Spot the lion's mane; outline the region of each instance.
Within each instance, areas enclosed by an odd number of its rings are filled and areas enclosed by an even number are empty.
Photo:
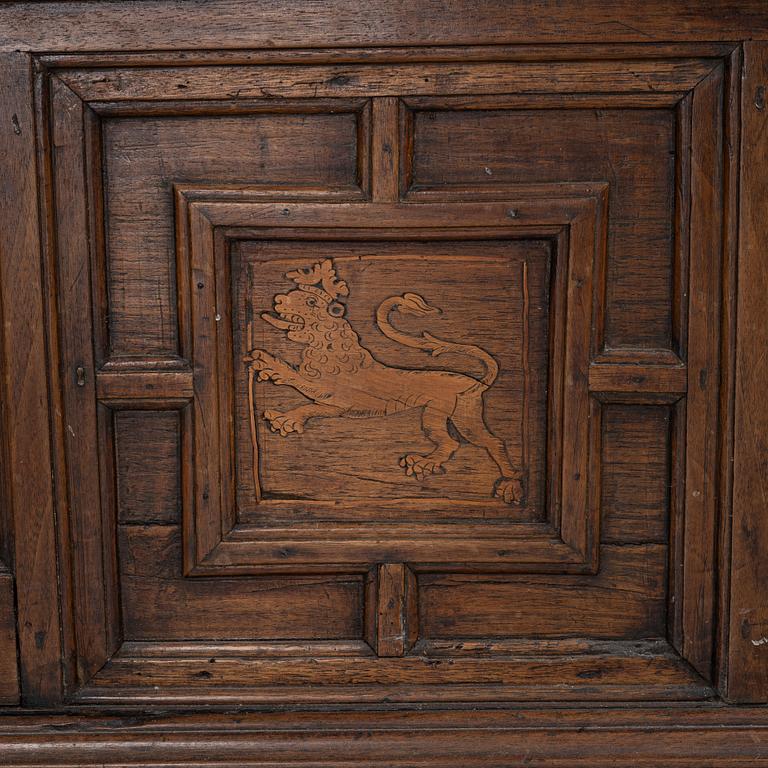
[[[299,369],[306,378],[315,379],[328,375],[333,376],[343,373],[352,374],[371,365],[374,360],[369,352],[360,345],[359,337],[345,319],[328,317],[318,322],[313,322],[303,330],[308,337]]]

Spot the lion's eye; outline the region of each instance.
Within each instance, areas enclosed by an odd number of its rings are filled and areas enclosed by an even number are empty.
[[[310,306],[316,306],[317,303],[315,299],[311,297],[307,299],[306,303]]]
[[[332,317],[339,318],[343,316],[345,310],[344,305],[338,302],[334,302],[329,305],[328,312]]]

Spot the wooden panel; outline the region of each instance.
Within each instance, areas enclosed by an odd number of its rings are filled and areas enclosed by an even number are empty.
[[[301,360],[305,370],[327,373],[339,360],[333,356],[335,348],[310,345],[261,319],[274,313],[275,297],[289,295],[294,301],[296,285],[285,273],[316,264],[318,250],[333,256],[333,266],[349,288],[341,329],[351,328],[377,363],[413,370],[431,370],[443,386],[450,386],[450,376],[461,373],[476,379],[485,374],[482,354],[490,353],[499,370],[485,398],[485,425],[504,442],[514,464],[527,470],[527,518],[543,515],[546,449],[552,250],[550,242],[534,239],[424,240],[414,231],[414,240],[312,241],[255,240],[242,242],[231,259],[233,352],[236,362],[256,347],[288,361]],[[509,517],[503,497],[493,502],[494,485],[503,473],[481,444],[460,445],[448,436],[448,453],[433,471],[400,465],[403,456],[429,455],[438,432],[428,416],[395,401],[387,405],[388,416],[364,421],[338,418],[305,418],[307,398],[294,388],[255,384],[256,436],[262,458],[259,474],[260,500],[281,502],[282,508],[254,510],[254,481],[248,456],[251,448],[248,379],[237,364],[233,370],[238,468],[238,508],[252,519],[268,513],[273,521],[282,516],[314,516],[308,500],[325,502],[319,517],[342,519],[343,502],[352,502],[349,519],[361,519],[373,505],[409,500],[403,519],[433,521],[455,517]],[[406,290],[419,295],[430,305],[421,318],[410,319],[409,309],[391,301]],[[422,343],[409,338],[425,329],[446,340],[445,355],[431,357]],[[377,382],[361,367],[356,386],[374,388]],[[450,342],[477,344],[483,352],[463,352]],[[387,322],[377,321],[376,308],[391,304]],[[411,503],[421,498],[451,508],[440,514],[431,505]],[[285,503],[293,498],[300,509],[287,509]],[[395,508],[387,512],[390,520],[398,519]],[[322,354],[332,359],[323,369]],[[520,355],[528,354],[525,367]]]
[[[125,0],[111,4],[108,10],[94,8],[88,3],[22,3],[2,9],[0,49],[53,51],[90,50],[198,50],[228,48],[282,48],[381,45],[487,44],[638,41],[652,44],[672,40],[736,40],[755,37],[764,40],[768,14],[760,0],[745,0],[737,6],[723,0],[691,0],[679,6],[656,1],[640,4],[627,0],[619,0],[608,7],[599,0],[587,0],[577,6],[565,5],[553,13],[536,0],[525,0],[511,7],[501,0],[484,0],[481,4],[470,0],[428,0],[417,7],[405,7],[395,0],[379,0],[369,8],[363,24],[355,0],[334,0],[321,6],[308,6],[299,0],[284,0],[254,10],[238,0],[212,0],[189,8],[181,19],[176,7],[162,0],[150,0],[139,6]]]
[[[13,581],[10,575],[2,572],[2,566],[0,566],[0,705],[18,704],[19,698],[16,631],[13,586]]]
[[[376,605],[376,651],[378,656],[403,656],[410,650],[418,636],[418,617],[417,582],[414,573],[404,564],[384,564],[378,567]]]
[[[37,70],[41,103],[52,95],[53,113],[40,113],[41,208],[47,214],[43,288],[55,300],[42,310],[47,332],[38,349],[38,376],[49,353],[49,384],[38,388],[35,406],[52,412],[53,462],[60,569],[43,562],[67,609],[45,631],[62,636],[67,691],[79,702],[285,704],[710,698],[719,492],[718,457],[728,452],[718,421],[723,163],[724,67],[716,58],[659,47],[637,58],[560,52],[561,61],[536,60],[464,64],[449,52],[429,64],[347,57],[315,67],[297,59],[256,66],[219,57],[203,68],[167,53],[154,67],[126,66],[104,53],[95,68]],[[294,303],[319,295],[363,344],[333,357],[335,338],[300,359],[290,355],[308,321]],[[344,399],[343,416],[382,418],[383,425],[339,420],[324,430],[276,409],[299,405],[288,385],[322,408]],[[403,441],[396,472],[416,490],[406,499],[374,461],[395,439]],[[469,351],[488,369],[502,367],[497,386],[454,368],[450,354]],[[389,316],[396,306],[428,314],[431,293],[443,293],[442,336],[430,322]],[[482,393],[468,429],[463,403],[440,400],[457,380]],[[394,388],[372,375],[383,370],[408,381],[438,373],[428,391]],[[435,404],[442,430],[405,421],[404,409]],[[333,366],[353,350],[371,374],[346,381]],[[467,459],[465,465],[424,457],[429,442]],[[402,343],[405,331],[422,346],[394,353],[376,333]],[[398,131],[404,92],[415,109],[414,125]],[[114,647],[119,609],[125,645],[102,667]],[[519,275],[520,292],[510,299],[505,269]],[[487,433],[498,421],[514,455]],[[38,549],[16,547],[31,574]],[[515,653],[543,640],[544,659]],[[257,315],[271,325],[261,336],[250,327]],[[602,499],[604,530],[599,552],[597,513]],[[13,365],[26,377],[29,362],[14,353]],[[684,338],[690,296],[691,344]],[[106,406],[135,409],[112,418]],[[115,425],[117,464],[108,451]],[[676,401],[673,440],[667,420]],[[119,558],[120,585],[110,578]]]
[[[673,185],[675,154],[675,116],[672,110],[580,109],[457,110],[421,107],[414,112],[412,186],[417,189],[421,186],[510,184],[568,180],[608,181],[610,198],[605,341],[608,346],[642,346],[669,348],[672,342],[671,310],[672,280]]]
[[[263,712],[154,714],[151,718],[126,715],[14,715],[0,719],[0,746],[7,766],[29,766],[31,753],[42,766],[96,765],[144,765],[150,752],[153,763],[172,764],[185,760],[201,764],[294,766],[305,764],[327,768],[356,765],[384,767],[415,764],[429,768],[485,768],[502,765],[508,768],[699,768],[764,768],[768,763],[768,732],[765,709],[756,707],[725,708],[717,704],[632,707],[620,704],[596,707],[579,706],[494,708],[463,708],[458,711],[409,708],[405,711],[369,712]]]
[[[463,708],[454,712],[417,709],[356,714],[347,711],[252,713],[157,714],[152,717],[84,715],[13,716],[0,720],[0,746],[8,767],[29,766],[31,753],[42,766],[95,765],[144,765],[150,752],[153,763],[172,764],[185,760],[202,764],[295,766],[305,764],[330,768],[355,765],[386,767],[415,764],[427,768],[485,768],[503,765],[507,768],[704,768],[764,768],[768,763],[768,733],[765,710],[756,707],[731,710],[715,704],[707,706],[686,706],[516,707],[512,709]]]
[[[19,582],[18,602],[21,679],[26,702],[39,704],[55,700],[61,690],[61,642],[56,559],[56,530],[54,522],[53,474],[51,470],[52,444],[48,408],[51,371],[46,356],[44,295],[49,289],[41,274],[37,189],[35,185],[35,126],[32,108],[32,85],[29,59],[21,55],[8,54],[0,57],[0,79],[3,110],[12,117],[10,125],[0,132],[0,156],[4,157],[0,199],[0,230],[3,257],[0,261],[0,304],[4,317],[5,354],[2,375],[3,398],[6,415],[4,439],[8,448],[10,492],[13,501],[15,574]]]
[[[601,540],[606,543],[665,543],[668,538],[668,529],[671,447],[670,408],[663,406],[604,405],[602,412],[602,497]]]
[[[127,640],[298,639],[362,638],[362,579],[358,577],[296,577],[290,581],[226,579],[189,580],[182,577],[180,528],[173,526],[121,526],[120,531],[120,560],[124,633]]]
[[[322,187],[355,187],[358,182],[357,112],[317,113],[314,105],[307,115],[296,105],[296,114],[207,115],[187,116],[110,118],[103,125],[110,308],[111,355],[173,355],[177,350],[176,302],[173,251],[174,225],[171,185],[175,182],[208,182],[214,179],[220,184],[298,185]]]
[[[457,658],[449,661],[419,657],[383,658],[362,655],[333,658],[217,658],[213,664],[200,647],[196,658],[152,658],[114,657],[92,684],[79,695],[82,702],[109,704],[121,702],[188,704],[214,690],[217,702],[226,703],[281,705],[377,702],[395,703],[442,702],[448,692],[455,702],[540,700],[548,701],[645,699],[690,699],[708,695],[710,689],[673,654],[647,656],[643,654],[566,656],[524,659],[494,658]]]
[[[718,446],[722,286],[724,153],[723,148],[724,71],[720,66],[694,90],[691,108],[692,131],[690,236],[689,319],[688,361],[690,382],[686,401],[687,429],[685,444],[688,457],[685,480],[685,556],[681,600],[683,604],[683,654],[702,675],[709,676],[712,671],[713,654],[718,498]]]
[[[743,117],[741,179],[742,212],[739,235],[738,306],[739,341],[736,354],[733,502],[730,605],[726,674],[728,698],[735,701],[768,702],[768,547],[768,409],[766,405],[765,383],[768,376],[768,327],[765,321],[765,300],[768,293],[768,267],[765,248],[766,236],[765,201],[768,194],[768,183],[762,169],[768,160],[765,138],[768,119],[767,93],[768,49],[764,44],[746,44],[745,49],[745,78],[743,82],[742,113]]]
[[[61,390],[52,393],[65,450],[69,456],[76,454],[79,461],[63,460],[58,481],[66,490],[57,510],[68,529],[60,549],[62,570],[71,572],[76,619],[72,631],[76,650],[76,673],[79,680],[87,679],[104,664],[116,647],[117,616],[110,612],[114,572],[107,565],[104,553],[109,548],[110,528],[102,524],[101,493],[109,481],[100,475],[100,458],[96,439],[98,419],[95,391],[93,336],[91,265],[98,248],[96,237],[92,237],[86,169],[88,152],[84,130],[90,116],[79,98],[58,80],[53,80],[50,91],[51,150],[46,160],[53,195],[57,203],[57,219],[49,232],[52,278],[57,294],[57,325],[52,337],[56,340],[52,357],[61,368]],[[93,591],[93,584],[104,585],[103,589]],[[61,221],[68,221],[68,226],[54,226]]]
[[[118,518],[120,523],[145,524],[178,524],[180,520],[179,414],[174,412],[119,412],[115,414],[115,432]]]
[[[61,73],[64,81],[88,103],[109,102],[105,109],[111,113],[115,108],[110,102],[165,100],[178,97],[181,90],[185,99],[261,99],[265,97],[321,99],[339,97],[416,96],[451,93],[496,94],[500,93],[533,94],[548,92],[587,94],[602,93],[640,94],[644,104],[648,102],[648,93],[681,94],[693,87],[713,68],[711,60],[679,57],[632,61],[631,66],[615,61],[583,61],[575,55],[571,61],[496,62],[492,64],[423,62],[417,67],[397,63],[364,65],[339,63],[332,66],[208,67],[194,69],[183,67],[154,68],[151,73],[130,67],[118,71],[102,68]]]
[[[210,202],[180,193],[179,219],[190,235],[180,239],[179,270],[185,350],[189,350],[195,375],[195,426],[184,446],[184,464],[194,468],[195,484],[185,528],[190,536],[188,574],[261,573],[264,568],[321,568],[345,562],[358,573],[377,561],[440,562],[458,570],[469,561],[517,570],[556,563],[589,570],[595,568],[593,522],[597,507],[593,470],[596,430],[589,430],[587,384],[592,307],[601,293],[605,196],[602,185],[553,187],[554,200],[545,199],[546,187],[508,189],[509,202],[389,204],[234,201],[213,191]],[[388,448],[395,434],[383,420],[361,430],[352,419],[397,419],[408,410],[422,410],[438,461],[431,467],[413,443],[403,443],[400,470],[415,493],[401,488],[385,494],[380,485],[390,467],[372,474],[371,443]],[[488,468],[464,473],[485,483],[480,489],[443,477],[442,464],[461,448],[460,438],[477,447]],[[428,319],[400,322],[399,315],[439,316],[426,299],[413,293],[397,294],[405,287],[446,298],[439,337],[419,334]],[[276,398],[293,389],[315,404],[292,401],[296,415],[266,407],[271,433],[261,419],[260,397],[272,394],[267,382],[279,384]],[[544,425],[549,431],[546,461],[563,468],[549,473],[548,510],[539,507]],[[251,260],[230,257],[219,229],[236,226],[238,237],[262,244],[239,249]],[[497,381],[505,386],[500,409],[482,411],[479,397]],[[569,267],[546,267],[540,240],[547,235],[557,241],[556,255]],[[321,439],[315,426],[302,433],[306,420],[324,415],[338,439]],[[458,355],[455,362],[425,365],[424,353]],[[233,461],[243,462],[252,461],[238,472],[238,506],[231,484]],[[463,356],[483,365],[486,372],[461,373]],[[461,341],[467,325],[476,326],[480,346]],[[491,415],[512,425],[501,444]],[[532,515],[540,529],[535,544],[523,528]],[[339,259],[308,259],[313,247]],[[303,461],[301,453],[315,442],[318,457]],[[462,511],[465,522],[444,519],[450,509]],[[544,300],[550,272],[554,279],[548,311]],[[544,422],[545,381],[553,381]],[[487,528],[489,514],[510,525]],[[235,379],[234,389],[217,385],[220,377]],[[367,469],[354,480],[354,457]],[[333,458],[350,456],[340,474]],[[430,499],[427,516],[418,515],[422,499]],[[386,537],[366,524],[386,525]],[[228,415],[235,411],[234,445]],[[548,371],[543,356],[551,343]],[[540,322],[544,311],[553,330]],[[468,259],[473,270],[458,269]],[[358,333],[371,340],[360,346]],[[398,345],[384,345],[381,334]]]
[[[667,548],[662,545],[606,546],[601,547],[601,570],[597,576],[536,576],[500,578],[424,575],[419,578],[419,616],[421,638],[454,638],[590,636],[596,638],[629,638],[663,636],[665,629],[665,593]]]

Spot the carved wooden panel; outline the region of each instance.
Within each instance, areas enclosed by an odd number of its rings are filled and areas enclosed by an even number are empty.
[[[172,55],[152,62],[110,55],[42,58],[36,73],[39,163],[46,189],[44,239],[55,418],[58,553],[62,595],[62,691],[77,703],[222,703],[275,704],[547,701],[704,700],[717,694],[717,587],[720,418],[723,299],[730,255],[731,109],[738,63],[730,48],[691,46],[653,56],[638,50],[605,60],[592,53],[550,58],[544,49],[490,63],[347,54],[342,61],[262,61],[226,54],[192,63]]]
[[[426,563],[476,561],[519,570],[519,563],[591,564],[591,507],[586,477],[544,482],[561,474],[562,454],[577,451],[584,466],[590,459],[589,432],[578,433],[574,411],[586,379],[593,291],[599,292],[601,191],[587,188],[556,203],[542,201],[548,190],[521,190],[507,202],[481,205],[301,204],[188,202],[183,192],[179,218],[188,218],[189,241],[179,244],[181,307],[189,290],[189,346],[196,396],[185,459],[197,467],[187,519],[195,519],[188,569],[197,574],[220,568],[245,572],[266,563],[285,568],[347,563],[365,571],[377,562],[397,560]],[[243,240],[237,256],[217,257],[214,228],[225,226]],[[438,301],[446,307],[439,336],[402,318],[436,318]],[[218,445],[211,438],[211,424],[220,421]],[[379,446],[382,457],[371,456],[372,445]],[[232,434],[223,419],[238,425]],[[395,343],[384,347],[376,335]],[[518,240],[523,226],[529,239]]]

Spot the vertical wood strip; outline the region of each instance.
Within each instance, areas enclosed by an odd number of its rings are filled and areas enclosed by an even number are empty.
[[[56,219],[56,271],[60,328],[58,333],[62,376],[61,388],[64,409],[70,539],[72,543],[72,566],[76,623],[78,678],[83,684],[101,668],[114,649],[107,641],[108,601],[115,597],[108,585],[114,583],[116,577],[107,578],[104,567],[104,543],[102,539],[100,466],[97,419],[91,300],[89,223],[85,182],[83,119],[84,107],[80,98],[54,77],[51,82],[51,101],[53,142],[56,149],[53,160]],[[111,611],[112,620],[116,618],[116,611]]]
[[[567,280],[567,322],[564,358],[564,377],[567,396],[564,404],[562,428],[562,506],[560,530],[563,541],[578,552],[591,557],[595,554],[588,551],[594,540],[594,513],[597,509],[591,507],[590,498],[598,482],[599,444],[598,419],[590,420],[599,413],[597,404],[590,398],[588,388],[588,374],[590,355],[593,285],[601,276],[593,274],[603,253],[598,253],[598,212],[590,211],[579,216],[570,225],[569,260]],[[586,424],[589,428],[587,440],[582,439]],[[575,254],[588,254],[589,258],[575,258]]]
[[[726,695],[732,701],[765,703],[768,699],[768,409],[765,402],[768,373],[768,326],[765,315],[768,292],[768,220],[765,214],[768,184],[768,43],[758,42],[744,45],[744,73],[742,79],[742,108],[740,213],[737,308],[738,338],[735,363],[735,399],[733,451],[732,535],[729,645],[727,654]]]
[[[190,288],[191,296],[182,296],[182,301],[191,305],[192,339],[191,359],[193,370],[194,394],[193,445],[183,444],[193,451],[183,457],[183,463],[189,463],[194,474],[194,512],[195,560],[185,565],[189,569],[205,558],[221,541],[225,491],[221,475],[221,435],[217,417],[218,409],[218,378],[210,373],[217,360],[218,325],[222,320],[217,304],[214,229],[198,207],[190,207],[188,255],[181,260],[187,271],[187,284]]]
[[[686,299],[688,292],[690,243],[691,161],[692,91],[680,101],[676,110],[675,203],[675,236],[672,335],[674,347],[681,360],[687,360],[687,329],[688,309]],[[671,595],[682,595],[684,587],[683,567],[684,563],[685,476],[686,402],[684,398],[677,403],[673,413],[671,485],[670,494],[670,519],[669,590]],[[679,652],[683,653],[683,599],[670,600],[668,608],[669,636],[672,644]],[[688,385],[686,376],[685,392]]]
[[[692,106],[691,176],[688,379],[684,537],[684,566],[682,602],[683,655],[701,675],[710,680],[712,672],[715,599],[716,533],[718,518],[718,418],[721,262],[722,256],[723,149],[723,69],[721,65],[694,90]]]
[[[19,696],[14,605],[13,598],[13,580],[11,576],[0,569],[0,705],[14,705],[19,703]]]
[[[522,338],[521,365],[523,376],[522,405],[521,412],[521,466],[524,473],[524,498],[528,497],[529,453],[529,444],[530,426],[529,422],[530,400],[530,306],[528,275],[528,261],[523,259],[521,273],[522,301],[521,321],[522,329]]]
[[[371,194],[374,202],[396,202],[399,197],[399,99],[395,97],[379,97],[373,99],[372,122],[371,160],[372,171],[371,178]]]
[[[407,566],[401,563],[387,563],[379,566],[378,573],[376,650],[378,655],[391,657],[404,656],[410,649],[417,638],[417,626],[416,581],[414,575]]]
[[[3,113],[0,128],[0,155],[3,159],[3,182],[0,186],[0,239],[4,247],[0,263],[0,302],[2,306],[5,354],[2,376],[2,399],[5,405],[5,435],[10,466],[9,495],[12,502],[22,691],[27,704],[54,703],[62,694],[60,618],[56,560],[56,549],[45,334],[45,312],[41,268],[37,193],[35,183],[35,126],[32,108],[33,98],[28,56],[20,54],[5,54],[0,57],[0,101]]]

